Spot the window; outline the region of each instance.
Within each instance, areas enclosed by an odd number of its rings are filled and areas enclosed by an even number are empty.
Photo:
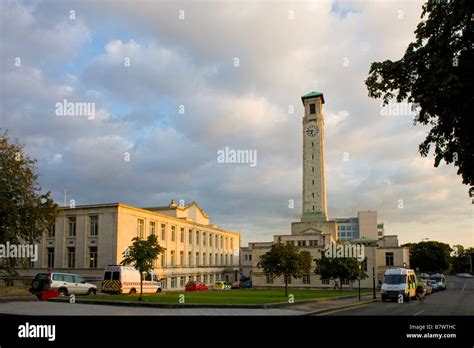
[[[209,253],[209,264],[211,267],[212,263],[212,253]]]
[[[309,245],[312,246],[318,246],[318,240],[309,240]]]
[[[316,111],[316,106],[313,102],[312,104],[309,104],[310,110],[309,114],[310,112],[310,114],[314,114],[316,113],[315,109]]]
[[[230,255],[230,265],[233,265],[233,255]]]
[[[233,249],[233,238],[230,238],[230,248]]]
[[[330,280],[326,278],[325,278],[323,279],[322,280],[322,284],[329,284],[330,282]]]
[[[164,240],[166,239],[166,224],[161,224],[161,239]]]
[[[167,278],[162,278],[161,281],[161,285],[163,290],[166,290],[167,288]]]
[[[139,238],[143,238],[144,236],[144,220],[142,219],[137,219],[137,235]]]
[[[47,254],[48,258],[47,265],[49,266],[46,266],[51,268],[54,267],[54,248],[47,248]]]
[[[165,267],[166,265],[166,252],[165,249],[162,253],[161,258],[161,267]]]
[[[206,284],[207,282],[207,275],[203,275],[203,283]]]
[[[224,247],[223,242],[223,236],[221,236],[220,239],[220,247],[223,248]]]
[[[220,265],[222,266],[224,263],[223,254],[220,254]]]
[[[248,256],[250,256],[246,254],[244,255],[245,261],[248,261]]]
[[[69,233],[69,237],[75,237],[76,235],[76,217],[69,217],[68,219]]]
[[[292,277],[290,276],[284,276],[285,278],[286,281],[287,279],[287,283],[290,284],[292,283]]]
[[[312,167],[312,172],[314,172],[314,167]]]
[[[184,251],[180,251],[180,265],[183,266],[185,261],[184,260]]]
[[[206,243],[206,232],[203,232],[203,244],[205,247]]]
[[[206,254],[207,253],[203,253],[202,257],[203,255],[202,265],[205,266],[207,265]],[[204,239],[203,240],[204,242]]]
[[[171,241],[176,241],[176,226],[171,226]]]
[[[180,277],[179,284],[180,287],[184,287],[185,285],[185,277]]]
[[[302,280],[303,280],[303,284],[310,284],[310,275],[306,274],[308,275],[303,275]]]
[[[51,280],[56,281],[63,281],[63,275],[61,274],[53,274],[53,279]]]
[[[184,243],[185,234],[185,230],[184,228],[180,228],[180,242],[183,243]]]
[[[213,244],[212,243],[212,234],[209,234],[209,245],[211,248]]]
[[[72,283],[74,282],[74,278],[73,275],[65,274],[63,274],[63,281],[68,283]]]
[[[89,216],[90,230],[90,236],[98,236],[98,216],[96,215],[92,216]]]
[[[192,252],[188,252],[188,266],[192,266]]]
[[[215,247],[218,248],[218,235],[215,235]]]
[[[171,266],[174,267],[176,266],[176,254],[174,250],[171,250]]]
[[[200,257],[199,252],[196,252],[196,259],[195,263],[196,261],[196,266],[200,266]]]
[[[267,276],[266,279],[266,283],[269,284],[273,284],[273,277],[271,276]]]
[[[74,275],[74,282],[77,283],[85,283],[85,281],[82,277],[78,275]]]
[[[196,243],[198,246],[200,241],[199,238],[199,231],[196,231]]]
[[[156,231],[156,223],[154,221],[150,221],[149,230],[149,234],[151,235],[155,235]]]
[[[366,257],[362,263],[362,268],[364,272],[367,272],[368,270],[368,264],[367,259]]]
[[[55,225],[54,223],[48,231],[48,238],[54,238],[55,236]]]
[[[252,254],[249,254],[249,261],[252,261]]]
[[[177,286],[177,279],[173,277],[172,279],[171,277],[171,288],[176,288]]]
[[[193,232],[190,228],[188,236],[188,240],[189,244],[192,244],[193,236]]]
[[[312,198],[316,197],[315,196],[314,191],[312,194]]]
[[[304,240],[300,241],[298,241],[298,246],[301,246],[299,247],[304,246],[306,245],[306,241]]]
[[[228,265],[228,256],[226,253],[225,258],[225,265]]]
[[[218,266],[218,255],[216,252],[215,257],[215,264],[213,265]]]
[[[89,267],[92,268],[97,268],[98,255],[97,252],[97,247],[90,247],[90,252],[89,250],[90,258]]]
[[[394,264],[394,254],[392,253],[386,253],[385,257],[386,259],[386,266],[393,266]]]
[[[213,283],[214,277],[214,275],[209,275],[209,282],[212,283]]]
[[[228,237],[225,237],[225,248],[228,249]]]
[[[346,229],[346,227],[345,226],[341,226],[341,231],[345,231]]]
[[[67,257],[68,263],[67,261],[68,267],[69,268],[74,268],[75,266],[75,248],[73,247],[68,247],[68,253]]]
[[[287,245],[291,245],[294,246],[295,245],[295,241],[287,241]]]

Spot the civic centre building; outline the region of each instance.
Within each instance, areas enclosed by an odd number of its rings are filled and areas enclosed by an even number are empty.
[[[194,202],[180,206],[173,200],[169,205],[146,208],[140,208],[120,203],[85,205],[68,208],[61,208],[54,227],[40,241],[38,261],[30,268],[18,270],[23,279],[30,279],[40,272],[47,272],[49,268],[55,271],[79,274],[89,281],[100,285],[105,266],[119,264],[123,258],[123,253],[131,244],[134,237],[146,238],[152,233],[158,237],[159,244],[166,249],[155,262],[155,272],[162,281],[163,289],[174,290],[183,289],[188,280],[199,280],[207,284],[219,280],[238,281],[239,263],[240,233],[222,229],[209,223],[209,216]]]

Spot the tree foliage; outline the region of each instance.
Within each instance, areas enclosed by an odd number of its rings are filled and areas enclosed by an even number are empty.
[[[410,250],[410,266],[415,269],[419,269],[420,272],[433,273],[446,273],[450,268],[450,254],[452,251],[451,247],[445,243],[434,241],[425,241],[427,242],[413,243],[404,246],[408,246]]]
[[[140,274],[140,292],[139,301],[142,301],[143,279],[143,272],[147,272],[153,268],[153,261],[166,249],[159,245],[157,237],[152,234],[146,240],[135,236],[132,240],[132,245],[123,252],[123,259],[120,264],[123,265],[130,265],[136,268]]]
[[[288,296],[288,281],[289,277],[300,278],[304,275],[309,274],[311,270],[311,254],[307,251],[301,251],[295,246],[278,242],[273,244],[268,252],[261,256],[259,261],[257,267],[262,269],[266,276],[273,277],[277,277],[284,276],[285,286],[285,296]]]
[[[316,264],[315,273],[321,276],[321,279],[335,279],[339,278],[341,281],[341,290],[342,288],[342,282],[347,281],[351,282],[359,279],[364,279],[368,276],[361,267],[361,263],[355,258],[343,257],[328,257],[321,251],[321,259],[315,259]]]
[[[470,255],[474,252],[474,248],[470,248],[466,249],[461,245],[453,245],[454,252],[450,259],[451,265],[450,273],[466,273],[470,271],[470,262],[471,264]]]
[[[404,55],[400,60],[394,61],[372,62],[366,84],[371,98],[382,98],[385,105],[395,98],[398,103],[405,100],[418,106],[420,111],[414,120],[414,124],[430,125],[431,128],[426,138],[419,146],[419,152],[424,158],[428,155],[431,147],[434,146],[435,168],[443,160],[448,164],[453,163],[458,169],[457,173],[462,176],[462,182],[470,187],[470,194],[474,194],[473,135],[472,109],[474,111],[473,84],[474,76],[473,29],[471,1],[467,0],[445,1],[430,0],[423,5],[422,20],[415,31],[416,40],[408,45]]]
[[[12,143],[5,132],[0,135],[0,244],[11,243],[9,244],[37,243],[42,237],[53,225],[59,212],[59,206],[53,201],[49,192],[41,194],[41,188],[37,181],[38,177],[35,166],[36,160],[30,158],[24,151],[24,146],[16,141]],[[14,258],[9,258],[0,263],[0,271],[6,275],[12,275],[16,274],[15,268],[18,264],[18,260]]]

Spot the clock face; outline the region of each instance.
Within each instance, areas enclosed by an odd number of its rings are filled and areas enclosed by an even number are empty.
[[[306,134],[311,137],[315,137],[319,132],[319,129],[317,125],[311,125],[306,128]]]

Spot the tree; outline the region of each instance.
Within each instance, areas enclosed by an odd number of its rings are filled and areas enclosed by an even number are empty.
[[[351,282],[360,279],[365,279],[368,275],[360,268],[361,264],[356,258],[352,257],[328,257],[321,251],[321,259],[315,259],[316,264],[315,273],[321,276],[321,279],[325,279],[338,278],[341,280],[341,291],[342,289],[342,282],[347,281]]]
[[[448,244],[435,241],[427,241],[425,242],[413,243],[409,246],[410,254],[410,266],[416,269],[418,268],[420,272],[433,273],[444,273],[448,271],[450,267],[450,254],[452,250]]]
[[[45,232],[51,229],[59,212],[59,206],[53,201],[49,192],[42,194],[41,189],[37,181],[38,177],[35,166],[36,160],[30,158],[24,151],[24,146],[17,141],[11,143],[6,131],[0,135],[0,244],[5,245],[7,241],[11,244],[33,244],[39,241]],[[17,258],[7,258],[0,262],[0,272],[4,275],[11,276],[17,274],[15,268],[18,264]]]
[[[454,252],[450,259],[451,265],[450,269],[451,273],[460,273],[469,272],[470,268],[470,255],[474,252],[474,248],[470,248],[466,249],[461,245],[454,245],[453,248]]]
[[[395,61],[372,62],[366,83],[371,98],[383,98],[384,106],[396,97],[397,103],[405,100],[418,106],[419,112],[414,120],[414,124],[430,125],[431,128],[426,138],[419,146],[419,151],[423,158],[427,156],[433,144],[436,168],[443,159],[448,164],[453,163],[458,169],[457,174],[462,176],[462,183],[470,186],[469,190],[471,197],[474,193],[473,138],[473,124],[471,120],[474,101],[472,83],[474,79],[474,61],[471,1],[467,0],[445,1],[436,1],[430,0],[423,5],[422,20],[415,31],[416,41],[409,44],[402,59]]]
[[[262,268],[266,276],[271,277],[277,277],[284,276],[285,288],[285,296],[288,296],[288,281],[289,277],[300,278],[304,275],[310,273],[311,267],[311,254],[307,251],[301,251],[295,246],[279,242],[273,244],[268,252],[261,256],[257,266],[258,268]]]
[[[123,265],[131,265],[139,271],[140,275],[140,295],[138,300],[142,301],[143,279],[143,272],[147,272],[153,268],[153,261],[166,249],[159,245],[157,237],[152,234],[145,240],[135,236],[132,240],[132,244],[123,254],[124,258],[120,264]]]

